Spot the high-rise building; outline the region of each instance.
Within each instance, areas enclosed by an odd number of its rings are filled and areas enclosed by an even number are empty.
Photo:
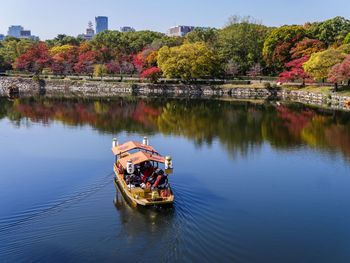
[[[5,38],[6,37],[2,34],[0,34],[0,41],[4,40]]]
[[[97,16],[99,17],[95,17],[96,27],[96,34],[97,34],[103,31],[108,30],[108,17],[104,16]]]
[[[120,31],[123,32],[135,32],[135,29],[132,27],[128,26],[124,26],[120,28]]]
[[[18,25],[13,25],[8,28],[8,36],[19,38],[21,37],[21,31],[25,30],[24,29],[22,26]]]
[[[177,25],[179,26],[171,27],[168,31],[168,36],[180,36],[180,37],[184,36],[194,30],[196,28],[193,26],[189,26]]]

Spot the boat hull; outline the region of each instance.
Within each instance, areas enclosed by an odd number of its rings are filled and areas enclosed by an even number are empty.
[[[132,191],[137,191],[138,189],[129,190],[123,178],[123,175],[118,173],[118,171],[115,165],[114,166],[114,170],[115,174],[114,183],[115,187],[118,188],[125,198],[131,205],[135,207],[139,206],[143,207],[162,206],[172,206],[174,201],[174,196],[170,188],[169,187],[170,192],[170,196],[166,198],[162,198],[160,197],[155,200],[150,200],[150,198],[136,198],[135,196],[135,192],[133,193]],[[139,190],[140,192],[145,190]]]

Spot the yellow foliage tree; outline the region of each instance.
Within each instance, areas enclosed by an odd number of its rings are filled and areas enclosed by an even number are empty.
[[[160,49],[158,53],[158,65],[163,72],[165,77],[170,78],[180,78],[186,81],[194,80],[205,77],[214,77],[220,68],[218,56],[209,48],[205,44],[201,42],[195,43],[187,43],[180,46],[172,47],[170,48],[166,46]]]
[[[343,61],[346,55],[343,51],[342,49],[338,49],[330,48],[330,49],[312,54],[310,58],[303,66],[304,70],[313,78],[316,80],[326,80],[333,66]]]

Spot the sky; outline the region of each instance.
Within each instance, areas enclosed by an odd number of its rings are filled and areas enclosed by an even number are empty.
[[[250,15],[267,26],[278,26],[286,24],[303,24],[307,22],[320,21],[337,16],[343,16],[350,19],[350,0],[250,0],[176,0],[171,1],[163,0],[89,0],[2,0],[0,4],[0,34],[6,34],[9,25],[22,25],[26,29],[31,30],[33,35],[37,35],[42,39],[54,38],[58,33],[76,36],[85,31],[88,21],[94,22],[94,16],[109,16],[109,29],[118,29],[122,26],[131,26],[138,30],[148,29],[165,33],[169,27],[180,24],[181,25],[206,26],[220,28],[224,26],[231,15],[245,16]]]

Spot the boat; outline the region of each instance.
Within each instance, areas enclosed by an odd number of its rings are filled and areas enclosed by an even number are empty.
[[[142,143],[134,141],[129,141],[123,144],[119,145],[118,140],[114,138],[112,142],[112,151],[115,157],[113,168],[114,172],[115,172],[114,183],[119,189],[129,203],[133,206],[149,207],[152,206],[171,206],[174,201],[174,195],[172,191],[168,180],[168,176],[173,173],[173,168],[172,159],[169,155],[165,157],[159,154],[155,148],[149,145],[149,141],[147,137],[144,137]],[[142,175],[141,170],[147,165],[152,170],[151,175],[146,178],[154,178],[158,174],[163,181],[163,187],[151,185],[151,184],[143,182],[134,184],[135,177]]]

